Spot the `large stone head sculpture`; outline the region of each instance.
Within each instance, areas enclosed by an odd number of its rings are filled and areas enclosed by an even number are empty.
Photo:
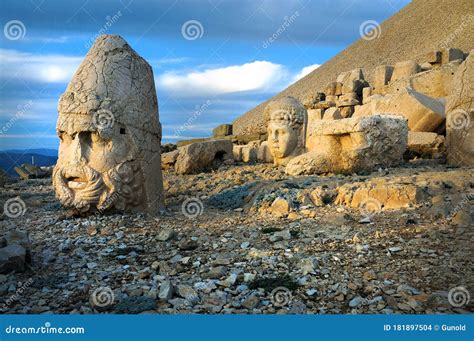
[[[79,67],[59,101],[58,108],[57,133],[60,139],[59,158],[53,173],[53,183],[56,195],[63,205],[84,212],[102,212],[113,208],[118,210],[147,212],[155,214],[163,209],[163,190],[160,153],[161,131],[158,115],[158,106],[152,70],[149,64],[142,58],[119,36],[103,35],[98,38]]]
[[[275,165],[286,165],[290,159],[304,152],[305,148],[305,140],[307,116],[307,112],[304,106],[296,99],[292,97],[284,97],[284,98],[273,101],[268,104],[265,109],[265,115],[268,120],[268,145],[270,152],[273,156]]]

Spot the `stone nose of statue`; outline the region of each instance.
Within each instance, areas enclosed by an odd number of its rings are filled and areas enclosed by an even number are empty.
[[[73,141],[73,143],[74,159],[79,161],[80,163],[84,163],[86,162],[85,153],[86,145],[85,138],[84,134],[79,133]]]

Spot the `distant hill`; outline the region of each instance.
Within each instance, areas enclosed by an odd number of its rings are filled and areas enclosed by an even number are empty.
[[[48,149],[43,148],[39,149],[26,149],[28,150],[20,149],[16,149],[6,150],[0,151],[0,152],[4,152],[18,154],[22,154],[26,153],[33,154],[37,154],[47,156],[57,157],[58,153],[58,150],[54,149]]]
[[[33,150],[21,151],[23,150],[5,151],[0,151],[0,167],[6,171],[10,176],[16,177],[18,176],[14,169],[14,167],[18,166],[24,163],[32,163],[32,157],[35,165],[40,166],[48,166],[55,165],[57,161],[57,151],[46,149],[31,149]],[[42,152],[43,154],[32,152],[34,151]]]
[[[384,64],[392,65],[398,61],[413,60],[420,62],[425,61],[425,54],[445,46],[459,48],[468,53],[474,47],[474,0],[414,0],[400,11],[381,24],[381,34],[377,39],[369,40],[359,39],[340,53],[306,76],[272,98],[279,98],[285,96],[293,96],[303,100],[308,94],[323,90],[328,83],[334,81],[339,74],[359,67],[364,68],[364,74],[370,82],[375,67]],[[248,134],[267,131],[263,111],[268,101],[261,104],[234,120],[233,125],[234,134]]]

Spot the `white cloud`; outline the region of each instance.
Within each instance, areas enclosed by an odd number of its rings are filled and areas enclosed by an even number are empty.
[[[157,77],[157,83],[158,89],[162,88],[170,92],[173,92],[173,96],[184,96],[215,95],[251,91],[267,91],[281,83],[287,76],[287,70],[281,65],[265,61],[256,61],[249,63],[243,64],[186,73],[167,72]]]
[[[0,49],[0,61],[1,67],[0,78],[18,78],[31,81],[36,81],[44,83],[65,83],[69,82],[83,58],[84,57],[78,57],[52,54],[48,55],[38,55],[6,49]]]
[[[301,71],[293,77],[293,79],[291,83],[293,83],[301,79],[316,69],[321,65],[319,64],[312,64],[301,69]]]

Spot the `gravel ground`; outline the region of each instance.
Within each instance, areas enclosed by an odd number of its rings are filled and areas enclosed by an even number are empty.
[[[19,196],[24,203],[24,214],[15,218],[3,216],[0,222],[1,231],[27,230],[31,241],[32,261],[25,272],[0,275],[0,304],[7,313],[210,313],[295,314],[378,313],[473,313],[473,303],[463,302],[463,296],[474,288],[473,221],[447,219],[431,213],[438,206],[432,197],[403,209],[379,211],[367,218],[359,209],[330,203],[321,207],[296,205],[288,217],[276,218],[263,209],[266,197],[296,195],[307,187],[318,185],[334,187],[349,183],[369,182],[376,178],[396,179],[403,177],[424,188],[440,183],[445,198],[455,198],[453,185],[462,179],[466,192],[472,192],[474,169],[451,169],[441,165],[420,163],[376,172],[364,176],[286,177],[282,170],[268,165],[246,165],[224,166],[214,172],[185,176],[176,176],[168,171],[164,174],[168,216],[153,217],[139,214],[78,217],[61,207],[55,198],[49,179],[23,181],[7,185],[0,193],[0,202]],[[461,208],[472,219],[474,202],[467,200]]]

